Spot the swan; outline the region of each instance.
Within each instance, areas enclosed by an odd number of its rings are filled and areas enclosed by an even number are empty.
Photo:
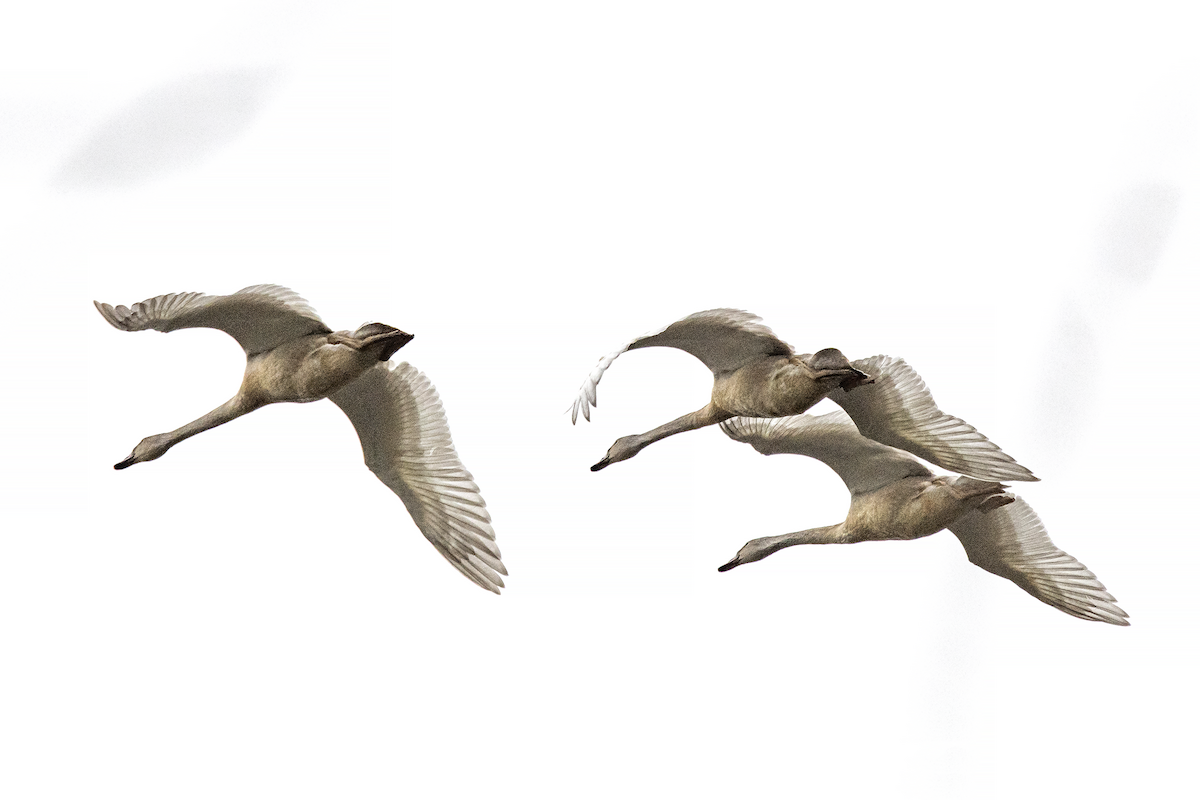
[[[880,355],[851,362],[834,347],[799,356],[753,313],[731,309],[715,309],[692,314],[660,330],[636,338],[602,359],[584,381],[570,411],[573,425],[580,414],[590,422],[590,407],[597,405],[597,387],[606,369],[625,351],[654,346],[674,347],[695,356],[714,373],[712,397],[707,406],[648,432],[617,439],[603,459],[591,467],[592,472],[630,458],[650,444],[672,435],[740,417],[780,418],[799,414],[826,397],[841,405],[866,437],[913,453],[944,468],[983,479],[1033,481],[1038,479],[970,425],[939,410],[921,378],[902,358]]]
[[[803,544],[823,544],[924,538],[946,528],[957,536],[971,562],[992,573],[1008,579],[1038,599],[1078,618],[1128,626],[1127,615],[1092,572],[1071,556],[1055,547],[1033,509],[1023,499],[1006,492],[1007,485],[965,477],[936,476],[908,453],[864,437],[850,417],[841,409],[822,415],[804,415],[774,420],[735,418],[722,423],[722,431],[735,440],[749,443],[762,454],[793,453],[819,459],[836,471],[852,493],[847,519],[835,525],[751,540],[730,561],[717,569],[722,572],[762,559],[783,548]]]
[[[327,397],[348,416],[359,437],[367,467],[402,500],[420,531],[454,567],[476,584],[497,594],[504,585],[501,575],[506,575],[484,500],[456,454],[438,394],[426,376],[407,363],[389,364],[390,357],[414,336],[382,323],[368,323],[353,331],[332,332],[305,300],[289,289],[273,285],[255,285],[226,296],[186,293],[160,295],[128,307],[94,303],[107,322],[122,331],[155,330],[165,332],[194,327],[215,328],[232,336],[244,349],[248,360],[241,387],[232,399],[178,430],[144,438],[128,457],[113,466],[118,470],[159,458],[179,442],[274,402],[314,402]]]

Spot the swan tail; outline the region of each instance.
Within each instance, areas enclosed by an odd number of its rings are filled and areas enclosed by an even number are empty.
[[[960,476],[953,482],[952,487],[955,493],[964,500],[972,500],[975,508],[984,513],[1009,504],[1015,501],[1015,496],[1006,493],[1007,485],[994,481],[986,481],[964,476]]]

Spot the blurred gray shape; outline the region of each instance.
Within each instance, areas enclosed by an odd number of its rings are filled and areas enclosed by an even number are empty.
[[[1047,388],[1040,395],[1037,419],[1038,435],[1044,441],[1046,452],[1065,454],[1073,450],[1093,400],[1096,383],[1096,371],[1100,368],[1098,346],[1092,327],[1082,307],[1075,300],[1068,300],[1060,314],[1051,339],[1053,346],[1048,355],[1041,385]]]
[[[261,110],[277,79],[277,73],[270,69],[249,69],[192,75],[153,89],[100,125],[74,154],[67,159],[54,182],[62,188],[110,188],[134,185],[155,177],[202,161],[246,131]]]
[[[1093,325],[1102,324],[1119,310],[1129,291],[1143,288],[1152,277],[1178,215],[1181,193],[1178,185],[1162,182],[1147,182],[1130,186],[1115,198],[1104,222],[1098,255],[1090,279],[1072,291],[1064,305],[1051,340],[1054,348],[1048,355],[1044,385],[1052,388],[1041,396],[1038,418],[1039,433],[1051,450],[1066,453],[1073,450],[1094,398],[1101,361]]]
[[[1130,187],[1117,197],[1105,222],[1097,266],[1104,275],[1120,279],[1140,289],[1152,276],[1177,217],[1180,204],[1180,188],[1170,183],[1146,183]]]

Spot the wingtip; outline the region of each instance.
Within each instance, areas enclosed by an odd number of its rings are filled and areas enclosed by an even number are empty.
[[[93,304],[97,310],[105,320],[107,322],[114,327],[120,328],[119,319],[113,307],[109,304],[93,300]]]

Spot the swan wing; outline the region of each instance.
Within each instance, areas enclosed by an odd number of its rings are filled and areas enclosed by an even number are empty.
[[[807,456],[824,462],[839,475],[853,494],[869,492],[907,477],[928,477],[933,474],[911,455],[897,449],[863,437],[847,413],[839,409],[823,415],[806,414],[780,418],[735,417],[722,423],[721,428],[730,438],[749,443],[762,454],[790,453]]]
[[[409,363],[392,364],[380,363],[346,386],[328,396],[348,416],[358,433],[367,467],[402,500],[420,531],[454,567],[476,584],[497,594],[504,585],[501,575],[507,575],[484,502],[470,473],[464,468],[455,451],[439,396],[429,379]]]
[[[696,357],[715,374],[732,371],[760,358],[776,355],[791,357],[793,349],[780,339],[753,313],[732,309],[713,309],[692,314],[661,329],[635,338],[619,349],[601,359],[583,383],[571,410],[573,425],[581,412],[586,420],[590,420],[590,407],[596,406],[596,389],[604,372],[618,356],[629,350],[655,346],[671,347],[682,350]]]
[[[849,391],[835,391],[828,396],[846,411],[863,435],[881,443],[907,451],[951,471],[986,480],[1037,481],[1036,477],[973,427],[959,418],[943,413],[936,405],[922,378],[902,359],[884,355],[877,355],[853,362],[854,367],[872,376],[875,383],[859,386]]]
[[[126,307],[95,302],[96,307],[108,322],[118,329],[128,331],[154,330],[168,332],[184,328],[206,327],[221,330],[232,336],[249,355],[270,350],[285,342],[302,336],[331,331],[307,302],[292,290],[277,285],[257,285],[244,288],[231,295],[218,296],[192,292],[161,295]]]
[[[1093,573],[1071,556],[1054,546],[1036,513],[1023,499],[1017,497],[1013,503],[987,512],[971,510],[948,527],[961,542],[971,562],[992,573],[1010,580],[1038,599],[1076,617],[1118,625],[1128,625],[1127,614],[1115,604],[1115,599]]]

